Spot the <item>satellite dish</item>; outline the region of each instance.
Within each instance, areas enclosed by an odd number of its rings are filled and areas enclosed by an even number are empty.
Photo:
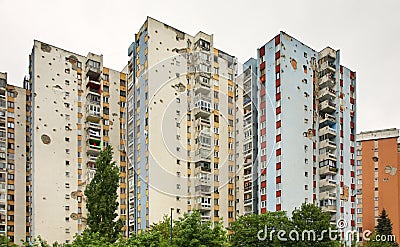
[[[71,196],[73,199],[77,199],[77,193],[78,192],[74,191],[72,193],[71,191]]]
[[[394,176],[396,174],[397,170],[397,168],[395,167],[393,167],[389,165],[388,164],[385,168],[385,170],[384,170],[386,174],[391,174],[389,175]]]
[[[76,213],[72,213],[70,216],[71,219],[76,220],[78,219],[78,215]]]

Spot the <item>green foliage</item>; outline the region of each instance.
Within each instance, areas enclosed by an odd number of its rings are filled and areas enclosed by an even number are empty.
[[[117,215],[118,204],[117,200],[118,196],[117,191],[119,184],[119,170],[112,159],[113,153],[111,145],[107,147],[101,151],[99,156],[96,161],[96,167],[97,169],[94,177],[85,190],[85,195],[87,199],[86,205],[88,212],[87,224],[88,224],[90,233],[98,233],[104,240],[108,240],[110,242],[114,242],[117,240],[122,228],[123,224],[120,219],[116,220]]]
[[[308,235],[305,235],[306,240],[302,241],[302,235],[303,230],[314,230],[316,234],[316,240],[320,237],[323,230],[329,231],[331,227],[329,214],[324,212],[318,207],[312,204],[303,204],[300,209],[295,210],[291,213],[293,218],[289,219],[284,212],[269,212],[259,215],[248,215],[240,217],[234,222],[232,224],[230,228],[233,232],[230,239],[233,246],[277,246],[297,246],[301,247],[306,246],[317,246],[321,247],[340,246],[339,242],[330,240],[328,234],[323,234],[324,237],[321,241],[308,241]],[[290,236],[295,239],[298,237],[295,234],[291,235],[290,232],[295,229],[299,234],[299,240],[291,241],[289,237]],[[285,231],[285,234],[280,236],[288,240],[282,241],[278,238],[278,233],[280,230]]]
[[[303,204],[300,209],[293,210],[291,219],[288,218],[285,212],[281,211],[277,212],[269,212],[258,215],[253,214],[242,216],[232,223],[229,229],[232,232],[228,239],[227,233],[220,222],[214,225],[210,222],[202,222],[200,212],[194,211],[190,214],[185,214],[177,220],[173,221],[172,236],[172,246],[177,247],[217,247],[240,246],[258,247],[264,246],[283,247],[287,246],[294,247],[306,247],[310,246],[323,247],[333,247],[340,246],[339,242],[330,240],[328,234],[320,241],[301,241],[301,232],[304,230],[314,230],[318,239],[323,230],[327,230],[332,227],[330,223],[330,215],[324,212],[318,207],[311,204]],[[109,214],[107,219],[114,224],[112,228],[101,229],[91,227],[83,232],[81,235],[77,235],[72,243],[60,245],[56,243],[51,246],[55,247],[165,247],[170,246],[170,216],[164,216],[163,220],[151,226],[149,230],[133,236],[127,239],[118,234],[120,228],[116,228],[117,224]],[[99,165],[104,165],[103,171],[109,169],[104,174],[115,172],[113,164],[109,155],[112,155],[111,149],[106,149],[99,159]],[[297,230],[300,234],[299,241],[290,241],[289,234],[291,230]],[[368,242],[366,246],[374,247],[379,246],[385,247],[394,246],[390,243],[374,242]],[[33,246],[42,247],[51,247],[46,242],[39,237],[34,242]],[[101,184],[99,179],[110,180],[112,176],[109,174],[108,177],[104,175],[96,180],[95,185]],[[287,241],[283,241],[277,238],[280,230],[287,232],[282,237],[287,238]],[[97,195],[98,200],[103,200],[95,189],[100,189],[94,186],[91,190],[92,195]],[[0,243],[5,243],[8,239],[3,237]],[[102,210],[98,213],[103,217]],[[100,223],[104,222],[103,218],[99,218],[103,220]],[[102,209],[94,207],[97,210]],[[274,234],[270,235],[273,230]],[[89,211],[92,213],[97,211]]]
[[[387,214],[385,209],[383,209],[377,221],[378,221],[378,223],[375,230],[376,230],[376,233],[380,235],[392,235],[392,224],[390,219]]]
[[[290,226],[290,223],[284,211],[279,211],[277,212],[267,212],[263,214],[257,215],[253,214],[242,216],[232,223],[230,229],[233,233],[230,237],[230,239],[232,246],[249,246],[253,247],[264,246],[285,246],[285,243],[278,240],[276,235],[273,235],[272,242],[268,233],[272,230],[272,229],[276,231],[283,230],[287,231]],[[267,227],[267,235],[264,237],[266,225]],[[259,240],[258,237],[265,238],[265,240]]]
[[[201,214],[197,211],[193,211],[190,215],[186,214],[177,221],[175,223],[173,230],[174,235],[173,238],[173,245],[176,246],[199,247],[214,246],[227,246],[227,241],[226,232],[220,223],[217,223],[213,228],[211,222],[201,223]]]
[[[374,234],[370,237],[370,241],[367,242],[365,246],[370,247],[389,247],[398,246],[397,241],[396,243],[394,238],[393,241],[387,239],[387,241],[378,241],[383,239],[383,237],[385,238],[389,238],[393,236],[394,236],[392,230],[392,224],[390,219],[387,214],[385,209],[383,209],[378,219],[378,224],[376,225]]]
[[[321,208],[316,206],[312,204],[303,204],[300,209],[295,209],[292,213],[292,220],[293,228],[291,229],[296,229],[300,233],[305,232],[311,230],[315,231],[316,239],[319,241],[308,241],[308,235],[306,235],[307,240],[301,241],[296,241],[294,246],[298,246],[300,247],[304,246],[317,247],[340,246],[339,241],[332,241],[329,236],[329,229],[335,230],[335,226],[330,224],[330,219],[331,217],[329,213],[323,212]],[[321,241],[319,238],[323,237]],[[337,239],[339,240],[339,236]]]

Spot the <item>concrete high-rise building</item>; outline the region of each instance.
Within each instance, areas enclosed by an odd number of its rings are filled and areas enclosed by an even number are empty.
[[[236,117],[236,129],[235,133],[236,145],[236,189],[237,193],[236,200],[236,211],[237,215],[244,215],[259,212],[259,192],[257,183],[259,178],[258,145],[258,97],[258,91],[259,83],[257,75],[258,71],[258,64],[256,59],[250,58],[243,66],[243,72],[237,77],[236,84],[237,84],[236,97],[237,110],[235,115]]]
[[[257,50],[259,86],[258,91],[258,153],[259,157],[257,186],[259,191],[258,200],[258,212],[283,210],[290,213],[304,202],[319,205],[322,209],[331,213],[331,221],[334,225],[338,219],[344,219],[348,224],[344,230],[355,229],[355,197],[354,193],[355,185],[355,136],[356,96],[355,92],[356,76],[354,72],[340,65],[340,52],[328,47],[318,52],[285,33],[281,33]]]
[[[152,18],[148,17],[136,35],[134,41],[129,49],[128,82],[128,149],[129,171],[129,228],[131,233],[147,229],[153,223],[162,220],[163,216],[173,214],[174,219],[193,210],[199,210],[203,220],[216,221],[222,218],[226,226],[235,219],[235,146],[235,86],[234,79],[237,67],[236,58],[214,47],[213,36],[200,32],[194,36],[185,33]]]
[[[359,233],[366,230],[373,231],[377,224],[377,220],[383,209],[385,209],[393,225],[393,233],[396,237],[396,241],[400,236],[400,200],[399,196],[400,180],[399,170],[400,160],[400,138],[398,129],[387,129],[382,130],[362,132],[357,135],[357,168],[356,172],[357,180],[357,226]]]
[[[26,220],[27,211],[26,207],[30,202],[26,198],[30,194],[25,190],[29,183],[28,171],[26,171],[27,158],[29,153],[29,149],[26,144],[29,137],[28,120],[27,121],[26,111],[30,104],[26,89],[7,84],[7,73],[0,73],[0,234],[5,235],[9,238],[11,242],[19,243],[21,240],[25,241],[29,235],[29,224]]]
[[[68,242],[72,240],[74,235],[81,232],[85,228],[86,222],[86,207],[83,193],[87,184],[93,177],[96,170],[95,161],[102,147],[110,145],[114,148],[114,160],[120,169],[119,207],[118,212],[122,219],[126,220],[127,211],[126,180],[126,154],[125,149],[126,135],[125,130],[126,74],[103,66],[103,56],[90,53],[85,57],[39,41],[34,41],[29,68],[30,80],[27,86],[32,97],[31,116],[29,125],[31,138],[28,146],[30,150],[29,183],[30,236],[35,238],[39,235],[50,242]]]

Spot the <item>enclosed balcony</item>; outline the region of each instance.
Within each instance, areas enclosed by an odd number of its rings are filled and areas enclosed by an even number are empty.
[[[194,205],[194,209],[197,210],[202,211],[207,210],[211,210],[211,199],[210,197],[202,196],[197,198],[195,203]]]
[[[327,99],[327,100],[322,101],[320,104],[320,111],[323,112],[327,113],[331,113],[335,112],[336,108],[336,105],[334,101],[332,100]]]
[[[205,95],[209,93],[210,91],[211,85],[212,87],[211,82],[210,75],[206,73],[199,73],[195,78],[195,83],[194,88],[196,93],[200,93]]]
[[[195,115],[196,118],[200,117],[202,118],[206,118],[210,116],[211,112],[211,98],[208,96],[210,95],[197,94],[194,98],[194,102],[195,102],[193,111]]]
[[[98,105],[93,104],[89,104],[87,107],[86,113],[86,117],[88,121],[95,122],[97,123],[98,122],[101,120],[101,107]]]
[[[86,63],[86,75],[91,79],[89,80],[98,81],[100,80],[101,70],[100,62],[99,62],[92,60],[88,59]]]
[[[208,133],[203,131],[204,132],[201,132],[195,140],[195,147],[199,149],[199,148],[208,149],[206,150],[211,150],[211,136],[209,132]]]
[[[210,148],[207,148],[201,147],[196,150],[195,151],[195,159],[198,160],[211,160],[211,154],[212,152]]]
[[[328,177],[323,179],[322,178],[319,182],[319,185],[320,189],[327,190],[336,188],[337,185],[335,180],[332,179]]]
[[[319,175],[325,176],[328,175],[336,175],[338,171],[338,168],[336,167],[331,166],[327,165],[320,167],[319,170]]]
[[[329,87],[324,87],[326,88],[321,89],[318,94],[319,99],[320,101],[329,100],[333,100],[336,96],[336,91],[333,89]]]
[[[88,103],[96,105],[100,105],[101,103],[101,96],[99,95],[94,94],[90,93],[88,95],[87,93],[86,99]]]
[[[207,184],[208,185],[199,185],[195,186],[195,191],[197,195],[202,194],[206,195],[210,195],[212,192],[211,186]]]

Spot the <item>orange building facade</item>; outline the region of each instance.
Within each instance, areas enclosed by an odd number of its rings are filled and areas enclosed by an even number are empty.
[[[356,174],[357,198],[356,202],[357,214],[357,228],[359,232],[367,230],[373,231],[377,223],[378,217],[384,208],[387,212],[389,217],[393,225],[393,233],[396,237],[396,242],[400,237],[400,198],[399,194],[400,182],[399,164],[400,166],[400,141],[398,128],[382,130],[363,132],[357,135],[357,167]]]

